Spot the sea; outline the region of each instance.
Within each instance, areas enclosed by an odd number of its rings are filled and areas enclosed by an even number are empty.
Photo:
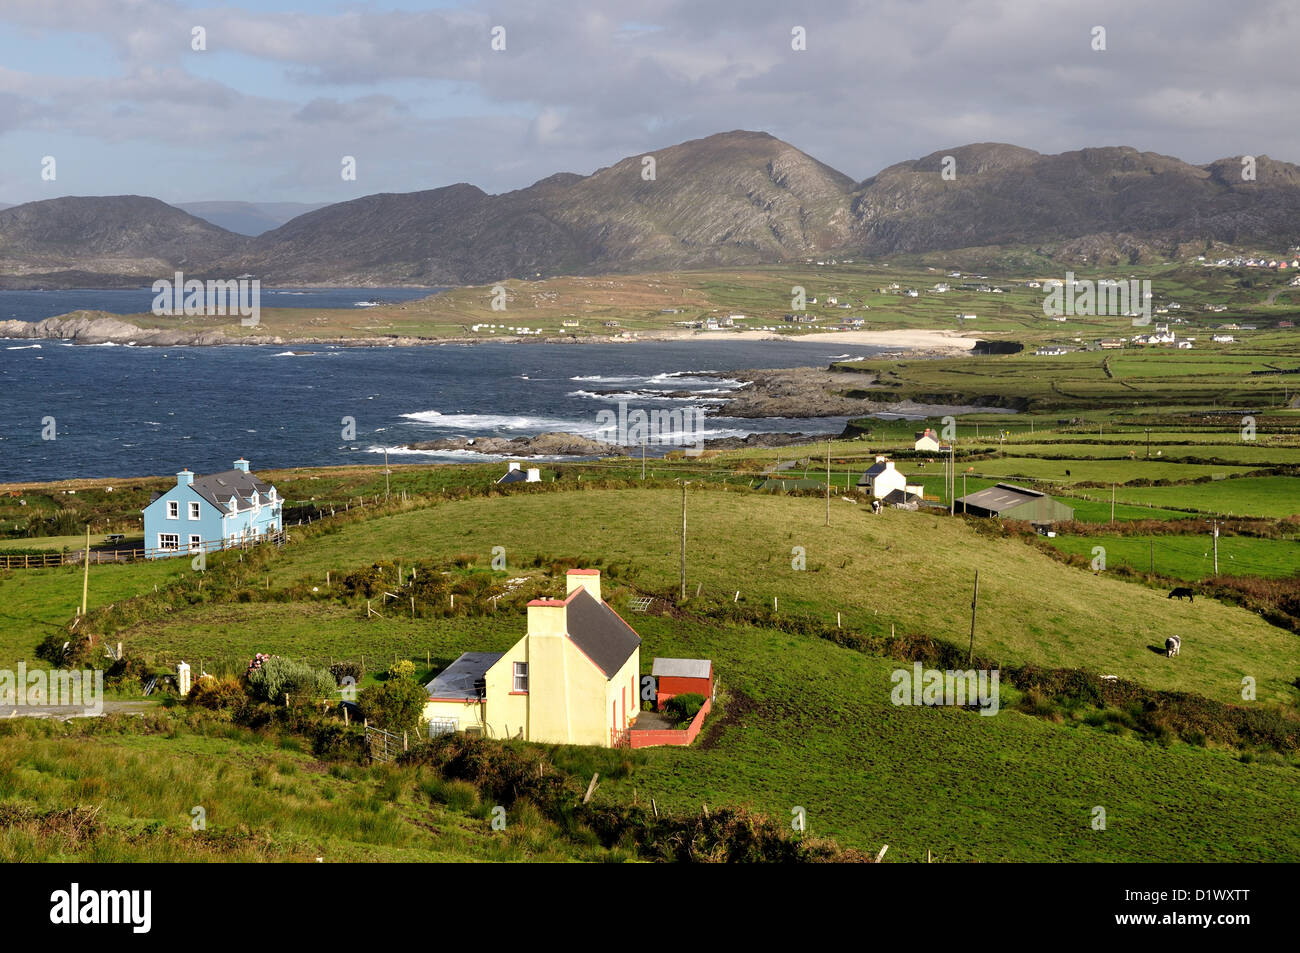
[[[886,350],[813,339],[762,342],[703,340],[603,343],[494,342],[407,347],[285,346],[159,347],[0,339],[0,483],[171,474],[186,467],[200,473],[226,469],[241,455],[256,469],[383,463],[457,462],[499,459],[470,451],[428,452],[407,450],[405,445],[451,436],[527,436],[558,430],[600,438],[608,420],[600,411],[703,408],[705,439],[762,432],[838,433],[847,418],[731,418],[720,410],[726,393],[747,385],[725,374],[739,369],[825,365],[831,361],[870,356]],[[0,291],[0,318],[36,321],[82,308],[128,315],[148,311],[153,295],[148,289]],[[431,289],[263,289],[275,307],[359,308],[427,296]],[[649,455],[660,455],[678,444],[650,445]]]

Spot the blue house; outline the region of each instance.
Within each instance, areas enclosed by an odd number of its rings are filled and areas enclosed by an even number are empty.
[[[282,530],[282,502],[275,489],[250,473],[248,460],[235,460],[233,469],[199,477],[187,469],[178,472],[176,485],[163,493],[155,494],[144,511],[145,549],[149,559],[235,547],[259,541]]]

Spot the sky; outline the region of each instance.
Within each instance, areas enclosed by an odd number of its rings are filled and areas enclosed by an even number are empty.
[[[169,202],[216,200],[334,202],[378,192],[406,192],[468,181],[492,193],[521,188],[558,171],[587,174],[627,156],[734,128],[767,131],[860,181],[891,164],[973,142],[1003,141],[1048,153],[1122,144],[1199,163],[1246,154],[1299,162],[1300,3],[1289,0],[978,0],[682,0],[520,0],[342,3],[327,0],[253,0],[221,6],[180,0],[0,0],[0,204],[69,195],[149,194]],[[355,179],[343,177],[345,156],[355,159]]]

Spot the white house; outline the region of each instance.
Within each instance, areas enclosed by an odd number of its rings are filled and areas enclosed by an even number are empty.
[[[539,468],[529,468],[525,471],[520,469],[519,463],[513,461],[508,463],[508,471],[496,481],[498,484],[520,482],[532,483],[541,481]]]
[[[909,485],[904,475],[896,469],[894,461],[888,459],[881,455],[877,455],[874,464],[864,472],[857,484],[858,488],[877,498],[883,498],[897,490],[906,494],[923,495],[923,487],[919,485]]]
[[[920,451],[937,452],[942,448],[938,436],[933,429],[928,428],[916,435],[914,449]]]

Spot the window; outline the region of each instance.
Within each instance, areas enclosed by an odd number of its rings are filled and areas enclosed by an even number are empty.
[[[167,502],[167,519],[179,519],[179,503],[173,500]]]
[[[518,692],[528,692],[528,667],[526,662],[515,662],[513,665],[513,691]]]
[[[199,552],[202,548],[202,541],[200,535],[194,534],[189,535],[189,548],[191,552]]]
[[[161,550],[169,550],[174,551],[179,548],[179,536],[176,534],[170,534],[160,533],[158,536],[158,548]]]
[[[188,515],[190,520],[199,520],[201,517],[200,504],[199,502],[191,501],[188,505]]]

